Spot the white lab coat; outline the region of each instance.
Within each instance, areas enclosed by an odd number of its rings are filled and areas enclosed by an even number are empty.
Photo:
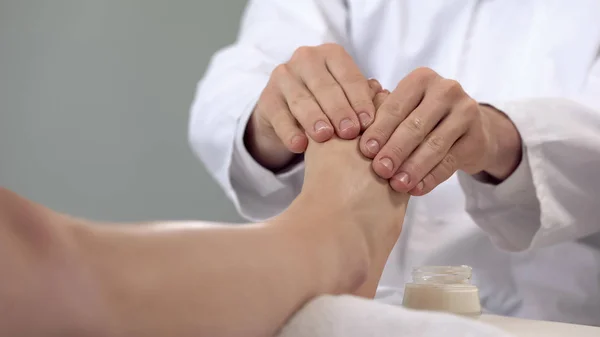
[[[427,195],[411,199],[402,235],[389,260],[380,284],[379,298],[396,303],[401,299],[404,282],[410,280],[411,267],[426,265],[467,264],[473,266],[485,310],[498,314],[600,325],[600,234],[592,235],[600,230],[600,0],[551,1],[543,0],[478,1],[474,0],[301,0],[255,0],[248,3],[237,42],[216,54],[199,86],[190,121],[190,141],[194,150],[243,216],[254,221],[274,216],[286,208],[299,192],[303,181],[303,165],[299,164],[286,172],[274,174],[258,165],[243,146],[244,127],[275,65],[288,61],[296,47],[334,42],[346,47],[366,76],[378,79],[385,88],[392,89],[407,73],[419,66],[431,67],[445,77],[457,79],[471,96],[481,102],[490,103],[508,114],[520,131],[524,146],[524,157],[516,172],[499,186],[486,185],[459,173]]]

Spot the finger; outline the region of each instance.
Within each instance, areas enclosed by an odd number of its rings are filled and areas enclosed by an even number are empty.
[[[416,187],[419,182],[435,167],[440,163],[457,140],[467,132],[469,124],[462,120],[459,114],[451,114],[441,121],[438,125],[399,167],[396,174],[392,178],[395,182],[393,186],[397,191],[403,192],[407,192]],[[402,141],[410,142],[411,140],[401,139],[400,143],[396,143],[395,133],[391,140],[385,145],[399,144],[403,144]],[[399,128],[397,132],[404,132],[403,128]],[[386,153],[384,148],[380,154]]]
[[[342,89],[339,84],[329,72],[324,64],[314,63],[303,63],[297,71],[299,75],[313,95],[323,111],[333,125],[337,133],[341,138],[350,139],[355,138],[360,131],[359,122],[358,117],[350,105]]]
[[[335,129],[336,133],[342,138],[349,139],[355,138],[360,133],[360,127],[358,118],[347,99],[340,85],[329,71],[327,67],[323,52],[316,51],[316,48],[299,48],[294,54],[289,64],[292,71],[305,85],[312,94],[318,103],[321,109],[328,118]]]
[[[373,100],[374,105],[376,110],[381,106],[390,93],[388,90],[384,89],[381,87],[378,88],[377,86],[371,86],[372,92],[374,97]]]
[[[340,46],[333,46],[326,56],[326,65],[329,71],[340,85],[347,99],[360,121],[360,127],[364,130],[367,126],[371,124],[375,116],[375,108],[373,104],[373,96],[368,81],[350,55]]]
[[[452,147],[444,157],[441,162],[430,171],[413,189],[409,191],[410,194],[416,196],[422,196],[432,191],[437,186],[451,177],[459,168],[459,164],[461,156],[469,146],[468,144],[470,141],[468,136],[462,136]],[[390,184],[395,191],[397,187],[396,185],[397,181],[391,178]]]
[[[377,111],[375,120],[371,126],[366,130],[361,138],[360,144],[361,152],[369,158],[374,158],[379,152],[384,144],[386,144],[393,133],[401,123],[419,104],[423,98],[427,87],[431,81],[438,79],[439,75],[431,70],[424,70],[418,69],[410,74],[402,80]]]
[[[387,90],[382,90],[375,95],[374,100],[374,105],[376,108],[376,109],[380,107],[388,96],[389,96],[390,92]]]
[[[322,142],[330,139],[333,135],[333,129],[328,118],[323,112],[312,94],[297,77],[290,72],[286,65],[282,65],[277,67],[273,76],[284,98],[291,113],[309,136],[309,137],[318,142]]]
[[[403,121],[400,124],[389,139],[373,160],[373,169],[377,174],[386,179],[391,178],[427,137],[439,122],[443,118],[449,113],[450,107],[442,102],[431,98],[426,94],[422,103]],[[431,138],[432,142],[437,144],[441,135]]]
[[[304,131],[300,129],[295,118],[292,115],[282,95],[272,95],[272,97],[264,99],[264,102],[260,108],[271,112],[269,123],[277,136],[289,151],[295,153],[302,153],[307,149],[308,141]]]
[[[371,90],[370,94],[371,94],[372,99],[373,98],[380,92],[384,90],[381,84],[375,79],[369,79],[368,81],[369,87]],[[375,109],[377,109],[377,106],[375,106]]]

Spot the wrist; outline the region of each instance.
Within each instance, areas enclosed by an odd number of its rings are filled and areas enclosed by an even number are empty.
[[[491,134],[491,142],[492,148],[490,151],[490,157],[483,171],[496,180],[500,182],[509,177],[516,169],[521,162],[522,154],[522,144],[521,137],[516,127],[507,115],[493,107],[488,105],[480,105],[489,118]]]
[[[253,112],[246,126],[244,136],[244,144],[247,150],[254,159],[262,166],[274,172],[280,171],[291,163],[295,159],[297,155],[288,150],[276,134],[272,128],[267,127],[265,131],[264,123],[260,122],[258,114]]]

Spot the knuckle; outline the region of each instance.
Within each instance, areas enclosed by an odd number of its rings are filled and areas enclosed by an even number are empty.
[[[388,139],[390,135],[388,131],[378,125],[373,125],[366,130],[371,133],[371,137],[369,138],[374,138],[380,142]],[[365,138],[368,139],[369,137]]]
[[[424,181],[424,185],[428,188],[431,186],[437,185],[443,181],[443,173],[435,170],[431,172],[422,180]]]
[[[357,85],[364,86],[365,90],[369,88],[368,80],[360,73],[358,73],[351,71],[343,71],[339,76],[338,80],[348,85],[355,86]]]
[[[349,87],[355,90],[368,97],[371,97],[370,92],[371,90],[368,84],[367,79],[363,77],[361,73],[355,73],[345,72],[340,75],[340,81],[343,83],[345,87]]]
[[[401,145],[392,143],[387,146],[390,154],[391,155],[397,160],[401,161],[402,160],[406,157],[406,151]]]
[[[343,104],[337,104],[328,110],[328,116],[329,114],[332,118],[339,119],[348,118],[353,119],[354,114],[349,107],[347,107]]]
[[[313,90],[315,90],[315,92],[326,91],[326,92],[330,92],[334,90],[338,87],[338,84],[334,81],[330,81],[325,78],[321,78],[316,81],[315,82]]]
[[[411,74],[411,75],[418,78],[429,79],[430,79],[439,75],[435,72],[435,71],[428,67],[417,67]]]
[[[315,110],[305,110],[294,116],[293,117],[297,122],[300,126],[309,132],[311,132],[315,131],[314,128],[314,124],[319,118],[320,112]]]
[[[456,159],[451,155],[447,155],[437,167],[428,174],[433,180],[433,186],[441,183],[451,177],[454,173],[458,169]]]
[[[443,159],[441,163],[442,167],[447,174],[451,174],[457,170],[458,168],[458,161],[454,155],[450,153],[448,153]]]
[[[475,119],[479,114],[479,105],[477,101],[471,98],[468,98],[464,106],[463,111],[466,117],[470,120]]]
[[[414,117],[407,120],[406,121],[406,127],[408,131],[412,133],[414,137],[421,139],[425,137],[425,124],[424,120],[418,117]]]
[[[422,170],[421,165],[416,163],[412,158],[409,158],[401,167],[400,171],[401,170],[408,173],[412,177],[422,177],[426,172],[422,172]]]
[[[289,99],[287,103],[292,109],[302,107],[308,103],[312,102],[313,100],[313,96],[307,93],[297,93],[293,98]]]
[[[362,110],[369,109],[373,106],[373,101],[365,99],[355,99],[351,101],[351,105],[358,110]]]
[[[313,62],[315,58],[316,58],[318,53],[315,47],[302,46],[302,47],[297,48],[293,54],[291,60],[290,58],[290,62],[295,63],[300,63]]]
[[[326,43],[319,46],[322,49],[326,51],[336,52],[340,52],[344,51],[345,53],[345,49],[340,45],[335,43]]]
[[[424,177],[423,179],[424,191],[430,191],[436,186],[440,183],[443,182],[432,172]]]
[[[388,115],[393,117],[397,119],[400,119],[404,117],[401,109],[402,107],[401,102],[397,101],[399,100],[393,100],[391,99],[383,105],[381,107],[382,112],[384,115]]]
[[[271,77],[277,79],[289,76],[290,72],[288,68],[287,64],[283,63],[285,64],[281,64],[273,69]]]
[[[443,154],[445,147],[445,140],[443,137],[436,135],[432,135],[434,136],[430,136],[426,142],[426,144],[434,153],[439,154]]]
[[[424,187],[423,189],[423,193],[428,193],[432,190],[444,180],[442,180],[438,179],[440,178],[436,176],[432,173],[429,173],[423,180]]]
[[[439,87],[440,94],[444,97],[448,98],[452,98],[460,96],[463,92],[462,85],[461,87],[460,83],[455,80],[449,79],[442,79],[438,85]]]

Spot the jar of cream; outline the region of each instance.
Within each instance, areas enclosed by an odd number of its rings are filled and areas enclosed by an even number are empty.
[[[477,316],[481,315],[481,308],[479,295],[477,287],[471,283],[472,268],[468,266],[426,266],[414,268],[412,274],[413,282],[406,284],[404,294],[403,305],[408,308],[419,310],[442,311],[467,316]]]

